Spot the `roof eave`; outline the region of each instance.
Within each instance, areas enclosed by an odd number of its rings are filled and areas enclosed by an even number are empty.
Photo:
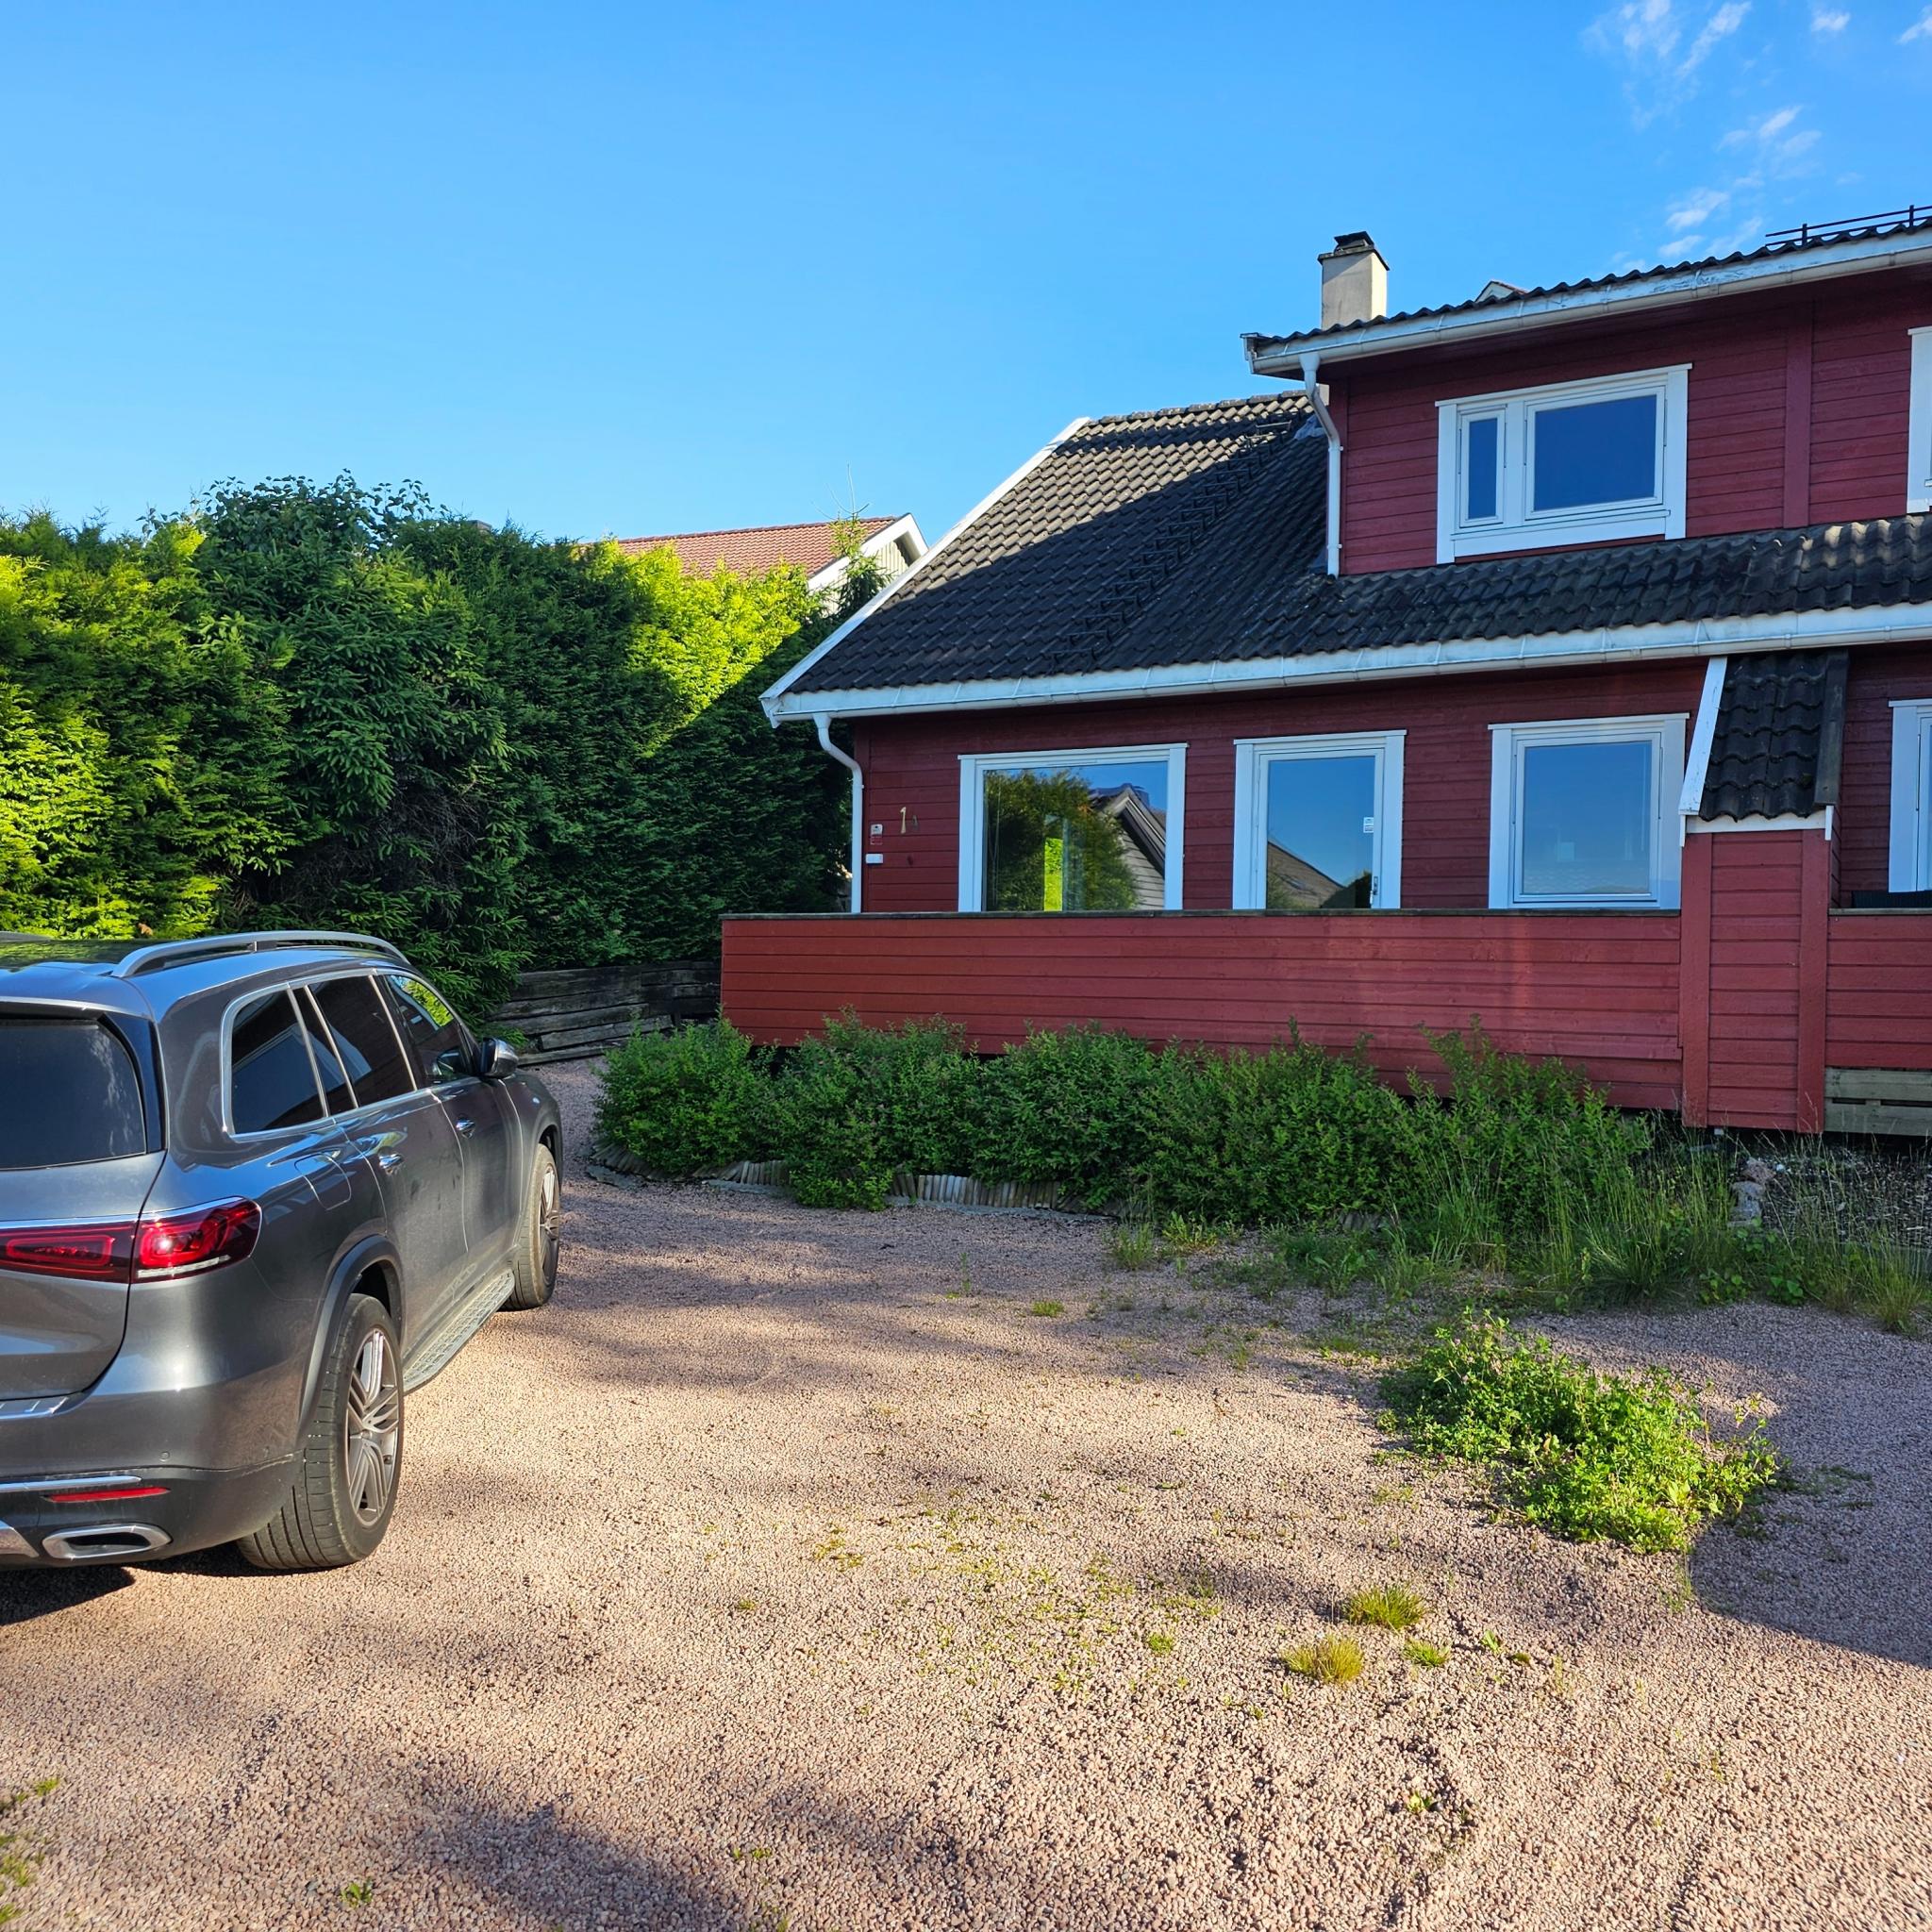
[[[1871,608],[1702,619],[1494,639],[1440,641],[1274,658],[924,685],[796,691],[784,680],[765,695],[765,708],[774,724],[799,717],[851,718],[944,712],[1286,689],[1424,675],[1715,656],[1729,653],[1875,643],[1932,636],[1932,604],[1894,604]],[[810,659],[791,675],[803,675]]]
[[[1256,335],[1244,338],[1249,368],[1256,375],[1302,379],[1304,354],[1317,352],[1323,365],[1424,346],[1480,341],[1600,315],[1609,310],[1626,315],[1715,294],[1793,286],[1932,260],[1932,229],[1922,228],[1905,236],[1890,234],[1724,266],[1696,266],[1636,283],[1537,295],[1499,302],[1483,308],[1362,324],[1350,328],[1272,338]]]

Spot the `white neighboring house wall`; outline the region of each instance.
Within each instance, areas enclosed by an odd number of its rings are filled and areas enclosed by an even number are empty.
[[[928,546],[914,517],[908,513],[862,542],[860,553],[863,557],[880,561],[884,583],[891,584],[926,555]],[[841,557],[835,558],[808,579],[808,588],[824,601],[830,602],[850,566],[849,559]]]

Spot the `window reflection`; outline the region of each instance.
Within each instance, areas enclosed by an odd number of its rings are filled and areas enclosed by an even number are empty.
[[[1645,896],[1653,891],[1653,841],[1656,818],[1653,774],[1656,747],[1650,741],[1531,745],[1524,751],[1521,813],[1522,893],[1527,897]]]
[[[1373,902],[1375,836],[1376,757],[1367,755],[1273,758],[1267,763],[1265,905],[1270,910],[1368,908]]]
[[[1006,911],[1160,910],[1165,904],[1168,767],[1165,760],[1015,768],[987,772],[984,778],[985,851],[983,909]]]
[[[1657,494],[1657,396],[1646,394],[1534,410],[1534,510],[1546,511],[1649,499]]]

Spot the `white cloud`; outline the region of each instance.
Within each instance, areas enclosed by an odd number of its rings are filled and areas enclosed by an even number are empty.
[[[1805,108],[1796,105],[1780,108],[1757,122],[1727,131],[1719,143],[1720,148],[1750,146],[1756,149],[1758,167],[1773,173],[1790,173],[1817,142],[1820,134],[1816,128],[1793,126]]]
[[[1583,39],[1590,49],[1626,69],[1625,90],[1637,126],[1645,126],[1695,92],[1699,73],[1715,50],[1736,34],[1751,12],[1751,0],[1724,0],[1706,13],[1692,34],[1690,16],[1680,13],[1675,0],[1625,0],[1592,21]]]
[[[1819,8],[1814,9],[1811,19],[1811,28],[1813,32],[1823,34],[1839,34],[1850,24],[1851,14],[1846,10]]]
[[[1693,247],[1701,238],[1685,235],[1685,231],[1699,228],[1729,204],[1732,196],[1728,191],[1698,190],[1667,212],[1666,225],[1673,234],[1683,238],[1678,245]]]
[[[1748,0],[1727,0],[1710,17],[1693,42],[1686,58],[1676,71],[1680,78],[1688,77],[1708,56],[1719,43],[1738,30],[1750,11]]]
[[[1900,44],[1906,44],[1922,38],[1932,38],[1932,7],[1928,7],[1920,19],[1899,36]]]

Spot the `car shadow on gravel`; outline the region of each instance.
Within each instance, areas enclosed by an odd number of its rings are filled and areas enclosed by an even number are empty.
[[[0,1571],[0,1627],[32,1623],[66,1610],[90,1605],[131,1585],[136,1580],[129,1569],[116,1565],[102,1565],[67,1570],[44,1569]]]

